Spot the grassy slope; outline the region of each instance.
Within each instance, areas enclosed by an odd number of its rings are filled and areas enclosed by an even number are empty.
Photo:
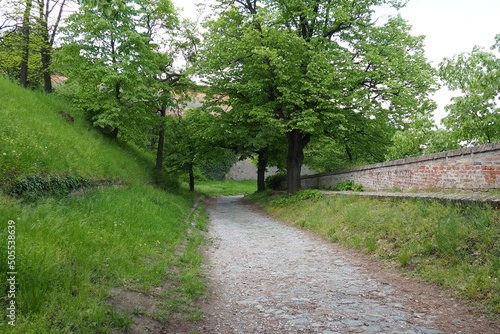
[[[18,175],[41,174],[69,174],[87,176],[97,180],[102,179],[123,179],[130,183],[144,183],[150,181],[152,170],[145,168],[145,161],[150,162],[148,157],[125,145],[118,146],[115,142],[103,136],[94,129],[87,125],[82,116],[73,112],[68,104],[53,97],[41,93],[25,90],[6,80],[0,78],[0,185],[4,185]],[[74,123],[66,121],[58,112],[64,111],[74,117]]]
[[[44,199],[29,206],[0,194],[0,246],[2,253],[0,260],[0,289],[7,292],[7,226],[9,219],[16,222],[16,326],[12,327],[6,323],[6,305],[12,300],[2,293],[0,299],[0,332],[19,333],[100,333],[123,331],[131,324],[132,315],[117,311],[110,304],[111,288],[139,291],[154,295],[157,286],[168,286],[160,293],[177,297],[175,305],[164,303],[152,317],[167,322],[180,307],[185,311],[191,300],[203,291],[198,276],[199,261],[196,246],[184,245],[191,224],[187,221],[194,198],[190,195],[171,194],[148,185],[151,181],[153,159],[125,145],[120,145],[102,136],[86,124],[80,115],[73,112],[70,106],[54,97],[22,89],[16,85],[0,78],[0,184],[4,187],[17,176],[40,174],[82,175],[94,179],[122,179],[128,186],[94,189],[66,199]],[[70,124],[57,113],[62,110],[76,118]],[[181,244],[185,255],[174,255]],[[203,228],[203,218],[199,218],[196,227]]]
[[[393,201],[354,196],[337,195],[324,197],[317,192],[308,190],[288,198],[281,196],[270,198],[264,195],[250,195],[271,214],[291,224],[311,231],[333,242],[337,242],[347,247],[355,248],[398,265],[408,274],[414,274],[453,291],[457,296],[481,303],[487,312],[500,314],[500,211],[476,206],[445,205],[440,203],[418,200]]]

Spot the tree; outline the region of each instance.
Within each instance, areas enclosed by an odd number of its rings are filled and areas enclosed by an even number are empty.
[[[67,1],[65,0],[13,0],[8,3],[4,12],[5,22],[0,28],[7,31],[3,34],[3,41],[4,45],[9,47],[2,50],[3,57],[2,67],[7,68],[8,73],[18,73],[20,83],[25,87],[31,85],[35,86],[40,84],[39,80],[41,81],[45,91],[49,94],[52,90],[51,75],[50,70],[52,51],[55,40]],[[40,53],[38,56],[34,56],[34,52]]]
[[[157,52],[159,46],[153,42],[146,24],[148,20],[144,19],[144,7],[140,7],[140,2],[117,2],[112,9],[108,7],[82,5],[80,11],[69,17],[68,24],[64,30],[66,35],[62,49],[58,54],[59,69],[69,77],[62,92],[70,95],[72,99],[87,115],[94,125],[108,131],[115,140],[120,131],[125,138],[147,142],[146,134],[155,126],[159,95],[164,92],[170,93],[170,85],[159,85],[157,78],[163,75],[162,69],[172,61],[164,54]]]
[[[452,133],[446,129],[438,128],[429,116],[421,113],[415,113],[409,120],[404,129],[401,129],[395,132],[392,138],[393,145],[389,147],[386,156],[386,160],[394,160],[434,153],[460,148],[458,141],[454,139]]]
[[[246,115],[251,118],[266,119],[276,133],[282,133],[286,139],[287,148],[286,163],[288,192],[292,193],[300,188],[300,172],[304,157],[304,149],[313,136],[323,136],[325,132],[336,133],[342,128],[365,127],[359,125],[373,123],[396,126],[407,116],[418,110],[425,111],[428,91],[432,90],[434,84],[433,71],[423,55],[422,38],[410,36],[408,25],[399,17],[392,18],[384,25],[376,24],[373,18],[373,7],[388,2],[383,0],[341,1],[298,0],[248,1],[220,1],[224,9],[217,20],[208,23],[209,32],[200,58],[207,75],[208,84],[218,89],[221,94],[228,96],[229,103],[240,95],[253,96],[253,104],[261,107]],[[397,7],[400,1],[390,1]]]
[[[181,104],[176,108],[171,108],[167,114],[166,119],[167,128],[171,129],[165,135],[169,145],[165,145],[165,160],[169,168],[187,173],[189,178],[189,187],[192,192],[195,188],[195,168],[196,164],[211,158],[214,159],[220,159],[226,154],[225,150],[214,145],[214,140],[210,133],[215,127],[217,121],[216,116],[210,113],[203,112],[201,108],[184,109]]]
[[[492,52],[488,52],[476,45],[471,52],[458,54],[451,58],[445,58],[439,68],[440,77],[452,91],[460,91],[460,95],[451,99],[452,104],[445,106],[449,114],[441,121],[458,141],[464,141],[468,144],[480,144],[489,143],[500,140],[500,109],[499,105],[500,93],[500,59]],[[498,35],[496,44],[492,49],[496,48],[500,53],[500,35]]]
[[[64,10],[66,5],[66,0],[35,0],[38,7],[37,27],[40,33],[41,41],[39,48],[40,52],[43,77],[43,83],[45,93],[52,93],[51,71],[50,67],[52,63],[52,56],[53,48],[56,36],[62,16]],[[56,16],[51,24],[50,25],[51,16],[55,15]]]
[[[227,106],[217,109],[217,119],[212,130],[212,137],[217,145],[231,149],[239,155],[240,159],[255,158],[257,170],[257,191],[264,191],[266,187],[265,184],[265,175],[268,166],[283,166],[284,159],[286,148],[283,144],[284,134],[275,131],[275,126],[267,119],[262,119],[247,117],[250,114],[259,112],[260,105],[255,105],[252,96],[245,96],[241,92],[239,98],[235,98],[231,99],[231,107]],[[226,99],[222,99],[219,104],[225,105]]]

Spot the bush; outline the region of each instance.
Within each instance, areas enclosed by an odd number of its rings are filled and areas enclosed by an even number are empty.
[[[153,177],[155,186],[163,190],[174,192],[178,191],[180,188],[180,183],[179,178],[176,172],[174,171],[166,171],[168,170],[159,171],[155,170]]]
[[[281,185],[286,179],[286,172],[278,172],[278,173],[268,176],[265,180],[265,184],[266,188],[270,189],[277,190],[282,188]]]
[[[66,176],[62,177],[58,175],[50,177],[46,177],[37,175],[32,175],[17,179],[7,193],[11,196],[21,198],[28,202],[33,202],[43,197],[50,197],[48,196],[60,197],[64,196],[77,189],[93,185],[93,182],[87,178],[79,176]]]
[[[340,191],[356,191],[360,192],[364,191],[363,186],[355,183],[353,180],[348,180],[341,182],[334,186],[333,189],[333,190]]]
[[[321,199],[325,196],[315,189],[307,189],[305,190],[300,190],[293,194],[289,195],[287,194],[280,197],[271,201],[270,204],[272,206],[279,206],[281,207],[290,206],[298,202],[307,200],[314,201]]]
[[[221,181],[225,179],[225,175],[228,173],[231,168],[238,160],[236,154],[232,151],[228,150],[223,157],[219,159],[210,159],[199,163],[197,166],[205,177],[210,180],[214,180]]]

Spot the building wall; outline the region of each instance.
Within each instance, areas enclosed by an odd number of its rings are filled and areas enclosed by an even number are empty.
[[[361,185],[366,189],[380,191],[394,189],[400,189],[404,191],[413,190],[460,190],[487,191],[491,189],[500,189],[500,142],[495,143],[432,154],[411,158],[381,163],[303,177],[302,182],[303,188],[308,188],[322,186],[333,186],[345,180],[352,180]]]

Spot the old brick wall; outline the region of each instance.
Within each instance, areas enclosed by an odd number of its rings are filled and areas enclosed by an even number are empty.
[[[302,177],[302,188],[308,188],[322,186],[334,186],[340,182],[347,180],[353,180],[368,190],[375,190],[380,191],[384,190],[399,189],[404,191],[413,190],[460,190],[487,191],[491,189],[500,189],[500,142],[495,143],[432,154],[411,158],[380,163],[332,172],[318,174]]]

